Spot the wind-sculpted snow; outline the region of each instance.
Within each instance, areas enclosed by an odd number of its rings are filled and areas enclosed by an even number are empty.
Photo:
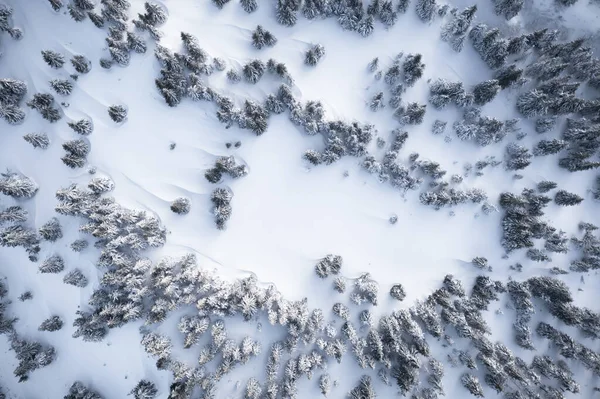
[[[216,398],[409,397],[419,399],[466,397],[547,398],[592,397],[600,387],[600,312],[597,302],[600,242],[598,238],[600,73],[596,35],[600,10],[596,2],[496,0],[475,4],[421,0],[270,0],[170,0],[149,3],[142,0],[5,0],[0,11],[0,221],[0,398]]]

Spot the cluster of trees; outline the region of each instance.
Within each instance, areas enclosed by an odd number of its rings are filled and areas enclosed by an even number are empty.
[[[384,73],[384,80],[389,86],[394,86],[399,83],[409,87],[414,85],[423,75],[425,65],[422,61],[422,54],[409,54],[401,65],[400,61],[403,59],[403,54],[399,54],[395,59],[393,65]]]
[[[224,174],[228,175],[232,178],[235,179],[246,176],[248,174],[248,170],[247,166],[242,164],[238,164],[233,155],[229,156],[222,156],[218,158],[215,162],[215,166],[207,170],[205,174],[205,178],[211,183],[215,184],[220,182]]]
[[[541,321],[535,331],[542,337],[550,340],[559,351],[560,355],[568,359],[573,359],[577,360],[596,375],[600,375],[600,357],[597,353],[585,346],[577,342],[571,337],[548,324]]]
[[[595,236],[595,232],[598,228],[592,224],[586,223],[581,223],[579,227],[583,231],[583,235],[581,238],[573,237],[571,241],[581,253],[581,257],[571,262],[570,270],[580,272],[585,272],[600,268],[600,240]]]
[[[587,119],[576,119],[568,118],[563,136],[564,141],[568,144],[568,150],[566,156],[559,160],[559,166],[568,170],[571,172],[582,171],[600,167],[600,163],[592,159],[597,152],[600,147],[600,136],[598,133],[600,130],[600,126]]]
[[[252,45],[259,50],[266,46],[267,47],[273,47],[277,43],[277,39],[272,33],[265,29],[259,24],[252,33]]]
[[[462,140],[474,141],[481,146],[487,146],[491,144],[500,142],[510,133],[518,131],[518,119],[510,119],[503,122],[494,117],[482,116],[480,108],[468,108],[464,111],[462,120],[454,122],[453,127],[457,136]]]
[[[52,123],[56,122],[62,118],[62,114],[60,109],[56,107],[54,98],[51,94],[47,93],[36,93],[31,100],[26,103],[29,107],[36,110],[40,113],[42,117]]]
[[[11,26],[11,21],[13,12],[12,8],[4,4],[0,4],[0,32],[5,32],[9,34],[14,40],[21,40],[23,33],[20,28]]]
[[[465,191],[453,188],[449,188],[445,185],[441,184],[436,191],[425,191],[420,194],[419,199],[423,205],[433,206],[436,210],[446,206],[454,206],[470,202],[477,204],[481,203],[487,200],[487,196],[483,190],[475,188],[476,189],[469,189]]]
[[[118,265],[134,258],[137,252],[150,247],[159,247],[164,244],[166,237],[166,232],[156,217],[145,212],[130,210],[121,206],[112,197],[101,197],[102,193],[110,189],[111,184],[100,184],[101,181],[94,180],[91,185],[92,189],[83,189],[74,184],[58,190],[56,196],[59,202],[55,209],[58,214],[82,217],[86,221],[80,228],[81,232],[89,234],[98,239],[96,246],[101,249],[101,254],[98,262],[100,266]]]
[[[24,109],[20,108],[20,104],[27,93],[27,85],[21,81],[13,79],[0,79],[0,116],[8,123],[13,125],[21,123],[25,117]]]
[[[553,200],[549,197],[542,194],[537,194],[533,189],[524,189],[520,195],[516,195],[511,193],[502,193],[500,196],[500,205],[505,211],[502,222],[503,233],[502,244],[507,252],[523,248],[532,248],[535,240],[544,239],[544,249],[549,252],[565,253],[568,249],[566,245],[567,241],[562,231],[558,231],[546,222],[540,219],[544,214],[543,209]]]
[[[323,279],[327,277],[331,274],[336,275],[340,272],[343,262],[343,258],[339,255],[328,254],[317,263],[315,267],[315,271],[318,276]]]
[[[40,239],[35,231],[25,225],[28,215],[26,211],[19,206],[11,206],[0,211],[0,246],[13,247],[23,247],[28,254],[31,261],[37,261],[37,255],[40,251]],[[26,189],[26,192],[33,192],[32,196],[37,190],[37,185],[26,187],[21,186],[16,188],[20,190]],[[2,184],[5,180],[0,178],[0,189],[2,188]],[[34,184],[31,180],[25,184],[29,183]],[[2,191],[5,195],[7,192],[3,190]],[[14,191],[12,195],[16,194]]]
[[[90,146],[88,140],[79,139],[64,142],[62,146],[66,153],[61,159],[65,165],[71,168],[81,168],[86,164],[87,160],[87,156],[90,151]]]
[[[224,230],[226,227],[226,223],[231,216],[232,211],[231,202],[233,196],[233,192],[225,188],[216,188],[211,195],[211,201],[213,204],[213,213],[215,216],[215,221],[216,225],[219,230]]]
[[[442,27],[441,38],[449,44],[454,51],[459,52],[462,50],[466,36],[477,10],[477,6],[473,4],[473,6],[465,8],[462,12],[455,14],[449,22]]]

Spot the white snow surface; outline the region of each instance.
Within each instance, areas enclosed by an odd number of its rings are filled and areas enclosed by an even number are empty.
[[[36,197],[21,203],[30,213],[29,222],[38,227],[55,215],[55,191],[72,183],[86,184],[91,177],[84,168],[73,170],[61,163],[62,142],[78,137],[65,123],[85,117],[94,120],[89,165],[97,168],[97,176],[108,176],[117,184],[113,195],[123,206],[155,212],[169,231],[166,246],[149,254],[153,260],[195,252],[202,267],[218,269],[218,274],[232,278],[253,272],[262,283],[273,283],[287,299],[309,298],[309,306],[327,309],[340,299],[328,280],[317,279],[313,265],[329,252],[343,256],[342,274],[352,279],[368,271],[380,284],[380,303],[375,312],[386,313],[425,297],[451,272],[469,286],[479,271],[469,263],[474,256],[485,256],[493,267],[490,277],[506,280],[509,274],[520,280],[554,266],[566,266],[569,255],[555,255],[553,264],[529,264],[521,274],[507,268],[525,257],[520,251],[502,260],[500,212],[485,216],[478,205],[469,204],[437,211],[418,202],[419,191],[404,194],[363,171],[358,158],[346,157],[331,166],[309,167],[300,157],[306,149],[323,150],[322,136],[309,137],[289,121],[287,115],[271,116],[268,131],[260,137],[234,127],[227,129],[217,121],[213,103],[184,101],[174,109],[167,106],[153,84],[160,68],[154,57],[152,41],[145,55],[133,54],[129,67],[103,70],[97,60],[108,55],[104,41],[105,31],[54,13],[45,0],[3,0],[14,8],[13,22],[25,31],[21,41],[3,38],[0,77],[10,77],[28,82],[28,99],[34,92],[52,92],[47,81],[73,73],[71,65],[52,71],[42,60],[40,50],[51,49],[67,55],[83,54],[94,62],[91,73],[80,76],[70,97],[58,98],[69,103],[60,122],[49,124],[36,112],[27,108],[26,122],[13,128],[0,120],[0,167],[20,171],[41,185]],[[294,79],[293,92],[300,101],[319,100],[325,105],[327,119],[355,120],[376,125],[379,136],[389,141],[391,130],[398,126],[388,107],[374,114],[365,103],[386,85],[367,72],[366,63],[379,56],[381,68],[387,68],[398,53],[421,53],[426,66],[424,76],[402,99],[427,103],[428,79],[462,80],[467,88],[492,76],[468,41],[460,54],[439,39],[441,17],[427,26],[417,19],[412,6],[389,31],[377,22],[376,30],[368,39],[342,30],[334,19],[309,21],[301,17],[294,28],[277,25],[272,2],[260,2],[258,11],[247,15],[235,0],[219,11],[210,1],[174,0],[162,2],[169,15],[161,44],[175,51],[181,49],[180,31],[192,33],[208,53],[239,69],[252,58],[285,62]],[[8,277],[12,312],[20,317],[15,328],[26,337],[38,338],[55,346],[59,357],[52,365],[32,372],[29,382],[18,384],[12,374],[16,361],[5,336],[0,336],[0,379],[10,398],[59,398],[77,378],[99,390],[107,398],[124,398],[141,377],[157,382],[160,398],[167,398],[170,373],[156,370],[154,362],[139,346],[138,322],[112,331],[102,343],[87,343],[71,337],[76,309],[85,307],[101,273],[94,264],[98,252],[92,247],[77,255],[67,247],[79,235],[75,218],[59,216],[65,236],[55,243],[43,242],[40,260],[55,252],[64,256],[67,269],[80,268],[91,281],[83,290],[62,283],[62,275],[41,275],[20,249],[0,249],[0,272]],[[555,157],[536,158],[519,181],[500,167],[484,170],[484,176],[465,178],[462,188],[484,188],[493,204],[502,191],[518,192],[546,178],[559,182],[559,187],[586,197],[579,207],[562,208],[550,203],[545,218],[571,235],[576,233],[578,221],[600,222],[591,194],[594,172],[569,173],[558,168]],[[460,114],[453,108],[438,112],[429,105],[423,124],[408,128],[409,138],[399,158],[405,160],[413,150],[423,159],[436,160],[450,174],[463,172],[463,166],[493,154],[502,161],[505,144],[515,139],[508,136],[502,144],[483,148],[459,140],[450,127]],[[233,192],[233,214],[225,231],[215,229],[209,196],[214,187],[203,176],[218,156],[231,154],[249,167],[249,175],[238,180],[224,179]],[[277,89],[279,82],[267,73],[258,84],[230,84],[222,71],[205,79],[212,88],[235,98],[240,105],[246,97],[259,101]],[[598,9],[581,1],[561,16],[573,36],[598,27]],[[569,283],[577,304],[597,309],[598,280],[595,272],[581,281],[579,273],[560,277]],[[229,376],[219,397],[241,397],[248,368],[262,368],[268,347],[263,347],[263,355]],[[514,93],[502,92],[481,113],[503,119],[514,117]],[[251,32],[259,23],[279,39],[275,47],[256,51],[251,45]],[[512,310],[500,316],[490,311],[488,319],[497,340],[511,335]],[[358,379],[340,377],[358,372],[346,364],[330,368],[340,383],[331,396],[341,398]],[[315,69],[303,65],[304,51],[317,42],[324,46],[327,54]],[[496,24],[509,31],[522,22],[518,18],[509,25],[493,16],[490,5],[481,3],[476,20]],[[47,132],[52,142],[46,151],[33,149],[21,136],[33,132]],[[37,325],[55,313],[65,319],[65,328],[55,333],[37,332]],[[447,366],[444,380],[448,397],[463,396],[456,372]],[[182,195],[193,200],[190,214],[182,216],[170,212],[169,202]],[[126,122],[117,125],[107,116],[108,105],[125,104],[129,112]],[[435,119],[449,121],[445,134],[453,139],[449,144],[429,131]],[[403,303],[393,302],[387,293],[393,283],[403,283],[408,295]],[[316,382],[303,380],[298,387],[302,397],[317,397]],[[530,147],[538,138],[529,121],[520,124],[528,136],[519,143]],[[252,332],[256,325],[231,322],[236,335]],[[554,9],[550,1],[534,1],[530,11]],[[34,293],[33,301],[20,302],[16,298],[27,289]],[[143,9],[143,1],[132,1],[131,17]],[[239,149],[225,147],[225,142],[243,142]],[[383,152],[372,143],[370,151],[380,158]],[[394,394],[394,388],[381,389],[381,397]],[[399,216],[397,225],[387,223],[392,214]],[[1,206],[14,204],[8,197],[1,197]],[[543,138],[559,136],[559,126]],[[495,392],[485,385],[486,397],[495,397]],[[591,394],[592,385],[582,389],[581,395]],[[193,363],[197,351],[185,356]],[[494,302],[492,311],[505,306]]]

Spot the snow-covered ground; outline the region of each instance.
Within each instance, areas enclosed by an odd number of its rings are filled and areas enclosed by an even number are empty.
[[[92,71],[78,78],[73,94],[63,99],[64,118],[51,125],[29,108],[24,124],[12,127],[0,120],[0,167],[20,171],[41,185],[35,198],[21,203],[30,213],[29,222],[38,227],[55,215],[55,191],[72,183],[86,184],[90,177],[86,168],[71,170],[61,162],[62,142],[78,136],[65,123],[85,117],[94,120],[89,165],[97,168],[96,176],[109,176],[115,183],[114,198],[122,205],[155,213],[168,230],[166,246],[146,253],[152,260],[195,252],[202,268],[216,268],[219,275],[234,278],[253,273],[262,284],[273,283],[286,299],[308,298],[309,306],[328,309],[339,300],[329,281],[316,278],[313,266],[326,254],[340,254],[344,260],[341,274],[352,279],[367,271],[380,285],[380,305],[374,310],[378,315],[409,306],[438,288],[445,274],[453,274],[469,286],[479,271],[469,263],[476,256],[486,256],[494,270],[488,276],[506,281],[511,274],[523,279],[566,264],[574,255],[555,255],[553,264],[524,262],[524,251],[502,259],[500,211],[485,216],[477,203],[437,211],[419,204],[419,191],[403,193],[363,171],[358,158],[346,157],[333,165],[310,166],[300,157],[306,149],[324,149],[322,136],[308,136],[290,122],[286,114],[271,116],[268,130],[261,137],[235,127],[227,129],[216,119],[214,103],[185,100],[177,107],[169,108],[154,86],[160,67],[153,54],[153,43],[145,55],[134,54],[128,67],[103,70],[97,60],[107,56],[104,31],[53,12],[45,0],[3,0],[14,8],[13,23],[24,30],[20,42],[5,37],[1,43],[0,76],[26,81],[30,93],[51,91],[48,81],[74,72],[70,64],[59,70],[49,69],[39,51],[51,49],[69,56],[81,53],[93,61]],[[192,33],[211,56],[223,58],[229,67],[240,69],[251,58],[284,62],[294,79],[292,90],[298,101],[321,100],[326,110],[326,118],[375,124],[378,136],[389,142],[392,129],[399,126],[388,107],[374,114],[366,103],[386,85],[367,71],[367,63],[377,56],[384,71],[398,53],[421,53],[426,66],[423,78],[402,97],[405,102],[427,103],[429,79],[461,80],[467,88],[493,76],[468,42],[459,54],[438,38],[444,18],[424,25],[410,8],[389,31],[380,24],[368,39],[342,29],[334,19],[309,21],[301,17],[292,29],[276,24],[272,2],[260,2],[258,11],[247,15],[235,1],[218,10],[210,1],[172,0],[161,3],[168,11],[169,19],[160,29],[164,34],[160,44],[176,52],[181,48],[180,31]],[[0,336],[0,381],[10,398],[58,398],[65,394],[73,381],[80,380],[97,388],[107,398],[123,398],[141,377],[156,381],[160,398],[167,398],[170,373],[158,370],[139,344],[138,322],[115,330],[101,343],[88,343],[71,337],[76,309],[86,306],[102,272],[94,266],[98,251],[92,247],[77,255],[67,247],[79,235],[75,218],[59,216],[65,236],[55,243],[43,242],[40,260],[55,252],[63,255],[68,270],[79,267],[92,282],[84,289],[64,285],[61,275],[41,275],[19,247],[0,249],[0,271],[8,280],[12,312],[20,318],[15,329],[25,336],[55,345],[59,357],[52,365],[33,372],[28,382],[19,384],[11,373],[16,364],[6,336]],[[493,205],[502,191],[518,192],[547,178],[557,182],[561,188],[586,198],[580,206],[566,208],[550,204],[544,217],[570,236],[577,233],[578,221],[600,223],[596,206],[590,193],[596,171],[570,173],[557,167],[555,156],[536,158],[519,181],[501,167],[485,168],[483,177],[468,176],[460,187],[484,189]],[[437,160],[449,175],[464,173],[464,165],[493,156],[502,161],[505,145],[480,146],[458,140],[450,125],[461,116],[459,109],[436,111],[429,105],[423,124],[407,128],[410,137],[400,154],[401,160],[418,151],[421,159]],[[220,155],[231,155],[248,166],[249,175],[236,180],[225,178],[225,183],[233,192],[233,213],[225,231],[216,230],[209,196],[214,187],[203,175]],[[228,83],[224,72],[216,72],[206,79],[212,88],[235,99],[240,106],[246,97],[259,101],[279,87],[279,81],[267,74],[257,85]],[[562,14],[557,24],[566,27],[573,36],[598,33],[600,9],[582,1]],[[597,310],[597,273],[589,273],[582,282],[578,273],[560,277],[569,283],[577,304]],[[482,108],[482,114],[504,119],[515,117],[514,93],[507,89]],[[493,314],[504,305],[497,302],[487,315],[495,340],[510,334],[514,313]],[[520,15],[508,24],[494,15],[490,4],[481,4],[475,21],[498,25],[507,33],[524,23]],[[341,397],[356,383],[359,373],[346,363],[334,371],[341,386],[331,397]],[[274,47],[256,51],[251,44],[251,32],[259,23],[279,39]],[[221,397],[241,397],[247,372],[239,368],[227,378]],[[303,64],[305,50],[317,42],[326,48],[326,56],[315,69]],[[47,132],[52,143],[46,151],[32,148],[21,136],[33,132]],[[459,383],[460,372],[448,369],[445,379],[448,398],[466,395]],[[41,321],[56,314],[65,319],[65,328],[53,334],[36,331]],[[120,103],[128,106],[128,119],[118,126],[108,117],[107,106]],[[189,215],[175,215],[169,208],[171,201],[180,196],[190,197],[193,206]],[[534,1],[525,11],[546,18],[554,17],[551,1]],[[386,293],[394,283],[403,283],[408,295],[403,303],[394,302]],[[530,120],[520,124],[527,136],[519,143],[530,147],[539,139]],[[314,382],[301,381],[301,397],[316,397],[318,392]],[[434,136],[430,129],[436,118],[449,122],[444,135]],[[252,334],[256,324],[234,324],[233,330],[241,336]],[[16,298],[27,289],[33,291],[33,301],[20,302]],[[267,350],[247,367],[263,368]],[[142,1],[132,1],[131,17],[144,10]],[[526,266],[521,274],[508,268],[519,260]],[[370,151],[379,158],[384,154],[372,141]],[[558,137],[562,128],[556,128],[543,138]],[[241,141],[241,148],[226,148],[225,143]],[[0,206],[14,204],[8,197],[1,197]],[[164,322],[164,330],[175,336],[175,329]],[[584,397],[591,394],[592,383],[581,392]],[[387,222],[391,215],[399,216],[396,225]],[[486,397],[494,397],[494,391],[484,386]],[[382,389],[381,397],[394,392],[393,388]],[[198,350],[187,356],[192,364]],[[342,379],[346,372],[357,377]],[[590,340],[587,346],[599,348]]]

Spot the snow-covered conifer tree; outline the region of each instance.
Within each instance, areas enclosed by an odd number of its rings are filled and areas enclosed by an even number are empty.
[[[66,284],[72,285],[80,288],[84,288],[88,284],[88,280],[79,269],[74,269],[68,273],[64,276],[63,281]]]
[[[261,79],[264,74],[266,70],[266,65],[261,61],[256,59],[249,62],[243,68],[243,73],[245,78],[247,82],[255,84]]]
[[[477,5],[472,5],[474,6],[468,7],[459,14],[456,15],[452,20],[442,27],[442,31],[441,36],[444,41],[448,42],[454,51],[459,52],[462,50],[467,33],[475,14],[477,10]]]
[[[509,20],[516,16],[520,12],[523,7],[524,1],[522,0],[493,0],[495,13],[498,15],[504,16],[506,20]]]
[[[56,69],[60,68],[64,65],[65,61],[65,56],[60,53],[50,50],[43,50],[41,53],[44,61],[52,68]]]
[[[318,44],[312,46],[311,47],[305,54],[305,58],[304,63],[307,65],[312,66],[316,66],[317,64],[325,54],[325,49],[322,45]]]
[[[50,332],[57,331],[61,329],[64,323],[62,319],[58,316],[53,316],[49,318],[45,320],[44,320],[38,328],[39,331],[46,331]]]
[[[418,17],[424,22],[429,22],[433,19],[435,10],[436,8],[436,4],[435,0],[417,0],[415,7],[416,12]]]
[[[53,89],[57,94],[61,95],[66,96],[71,94],[74,87],[72,83],[68,80],[58,79],[54,79],[50,81],[50,84]]]
[[[68,393],[64,397],[64,399],[104,399],[99,393],[92,390],[84,385],[79,381],[77,381],[70,386]]]
[[[15,198],[31,198],[38,192],[38,185],[30,178],[18,173],[7,171],[7,172],[0,174],[0,192],[5,195]]]
[[[408,86],[412,86],[416,81],[422,77],[425,65],[422,61],[421,62],[422,58],[421,54],[409,54],[406,58],[403,64],[402,69],[404,73],[403,78],[404,83]]]
[[[480,83],[474,86],[473,91],[474,104],[481,106],[493,100],[493,99],[500,90],[501,88],[497,80],[492,79]]]
[[[90,72],[91,68],[91,63],[85,56],[81,55],[76,55],[71,58],[71,63],[76,71],[79,73],[84,74]]]
[[[556,204],[563,206],[572,206],[577,205],[583,201],[583,198],[574,193],[570,193],[564,190],[557,191],[554,199]]]
[[[158,390],[153,382],[147,380],[141,379],[135,386],[130,393],[130,395],[133,395],[134,399],[153,399],[158,395]]]
[[[50,143],[50,141],[46,133],[29,133],[23,136],[24,140],[31,144],[34,148],[47,149]]]
[[[406,296],[405,290],[401,284],[396,284],[391,287],[390,292],[390,296],[395,299],[399,301],[403,301]]]
[[[127,109],[122,105],[112,105],[108,107],[108,113],[110,117],[114,122],[119,123],[123,121],[124,121],[127,116]]]
[[[53,242],[63,237],[61,226],[57,218],[53,217],[52,219],[47,222],[39,229],[39,233],[42,238],[48,241]]]
[[[174,213],[181,214],[185,214],[189,213],[191,205],[191,202],[189,198],[181,197],[179,197],[174,200],[171,204],[170,208]]]

